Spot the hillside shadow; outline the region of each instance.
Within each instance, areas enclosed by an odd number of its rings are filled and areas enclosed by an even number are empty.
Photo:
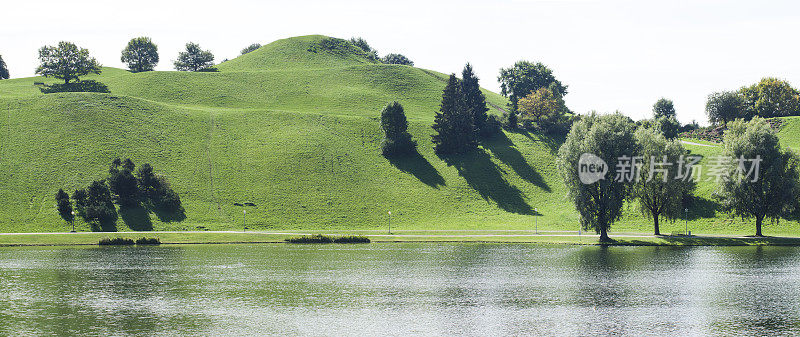
[[[93,80],[84,80],[80,81],[65,84],[61,83],[56,83],[49,85],[43,85],[39,87],[40,91],[45,94],[51,93],[68,92],[87,92],[110,93],[110,91],[106,85],[101,82]]]
[[[153,212],[161,222],[179,222],[185,220],[186,218],[185,210],[181,207],[178,211],[169,211],[155,207],[149,209],[149,211]]]
[[[437,189],[441,186],[445,186],[445,180],[439,173],[430,163],[427,159],[422,156],[415,148],[412,154],[388,156],[387,159],[390,163],[404,173],[410,174],[422,182],[429,186]]]
[[[500,208],[508,212],[526,215],[533,215],[533,210],[530,205],[526,202],[521,191],[516,187],[510,184],[502,175],[504,171],[491,161],[489,154],[481,150],[478,150],[465,154],[445,156],[443,159],[447,164],[455,167],[460,175],[465,179],[469,186],[477,191],[484,200],[495,202]]]
[[[712,200],[700,197],[694,196],[690,200],[688,206],[689,210],[688,214],[680,214],[684,218],[688,216],[688,220],[695,220],[703,218],[712,218],[716,216],[716,213],[720,206],[718,203]]]
[[[547,192],[552,190],[540,174],[528,164],[526,159],[517,149],[512,141],[507,137],[505,133],[499,133],[489,140],[482,143],[483,147],[489,150],[499,160],[512,168],[516,174],[526,181],[533,184]]]
[[[507,130],[505,132],[511,133],[518,134],[523,136],[527,138],[531,141],[543,144],[547,148],[551,155],[557,155],[558,151],[560,147],[565,141],[567,135],[546,135],[539,133],[535,133],[523,128],[517,128],[519,129]]]
[[[107,221],[99,223],[91,223],[90,226],[92,231],[97,232],[97,231],[104,232],[115,232],[117,231],[116,220],[112,221]]]
[[[133,206],[124,206],[119,208],[119,213],[122,220],[129,229],[136,231],[151,231],[153,228],[149,213],[146,208],[140,204]]]

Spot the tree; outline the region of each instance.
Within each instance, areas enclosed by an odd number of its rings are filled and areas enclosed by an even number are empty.
[[[6,64],[2,57],[2,55],[0,55],[0,80],[7,79],[11,78]]]
[[[85,210],[84,216],[86,221],[93,224],[102,226],[115,223],[118,217],[117,213],[112,201],[110,190],[103,180],[91,182],[87,190]]]
[[[557,165],[567,187],[568,193],[580,215],[581,226],[585,229],[592,229],[599,233],[601,242],[610,241],[607,232],[613,223],[621,217],[624,201],[628,194],[629,183],[622,179],[615,179],[603,176],[600,180],[590,183],[583,183],[579,172],[583,169],[578,167],[582,157],[597,158],[593,163],[598,164],[601,159],[606,170],[625,164],[620,159],[624,157],[632,157],[636,152],[634,137],[634,122],[621,114],[599,115],[592,113],[574,123],[564,143],[558,151]],[[595,169],[602,168],[595,165]]]
[[[127,64],[129,69],[133,72],[139,72],[152,71],[159,61],[158,47],[153,43],[149,37],[136,37],[138,38],[131,39],[123,50],[121,56],[121,61]]]
[[[664,135],[666,139],[671,140],[677,138],[680,132],[681,128],[680,124],[674,116],[661,116],[654,119],[653,124],[654,129]]]
[[[546,66],[540,62],[534,63],[527,61],[517,61],[513,67],[500,69],[500,73],[498,80],[501,85],[501,94],[511,100],[510,105],[512,112],[516,112],[518,100],[526,96],[531,92],[543,88],[549,88],[563,97],[567,92],[567,86],[561,84],[554,76],[551,70]]]
[[[178,60],[174,61],[175,69],[179,71],[201,71],[213,69],[214,55],[209,51],[202,50],[198,44],[192,42],[186,43],[186,51],[180,52],[178,56]]]
[[[569,111],[564,102],[562,97],[548,88],[539,88],[518,101],[518,110],[523,120],[523,124],[529,123],[533,123],[544,132],[551,133],[565,132],[568,131],[570,118],[567,115]]]
[[[393,53],[391,53],[384,56],[381,61],[386,64],[396,64],[412,66],[414,65],[414,62],[409,59],[405,56],[401,54]]]
[[[385,136],[381,144],[382,152],[384,156],[389,156],[399,154],[410,153],[415,149],[416,143],[412,140],[411,135],[407,132],[408,124],[403,107],[397,102],[391,102],[381,112],[380,124]]]
[[[440,109],[435,116],[433,128],[436,132],[432,137],[434,145],[434,149],[437,154],[442,155],[454,153],[462,153],[477,149],[477,133],[471,117],[464,107],[464,102],[460,82],[453,73],[451,74],[443,93]]]
[[[360,37],[352,37],[349,41],[367,53],[369,59],[375,61],[381,61],[378,55],[378,51],[372,48],[367,42],[367,41]]]
[[[75,203],[75,210],[78,215],[85,217],[85,208],[87,204],[88,193],[87,193],[86,189],[78,189],[73,192],[72,197]]]
[[[722,201],[724,208],[744,218],[756,218],[756,236],[762,236],[762,223],[765,218],[776,220],[794,211],[797,207],[800,190],[798,179],[798,157],[788,149],[781,149],[778,137],[764,119],[756,117],[750,121],[738,120],[728,124],[728,129],[724,136],[723,157],[731,159],[715,196]]]
[[[140,193],[137,180],[133,173],[136,165],[129,159],[127,159],[123,162],[118,158],[113,161],[109,171],[108,185],[111,191],[116,197],[117,202],[123,206],[134,206],[140,203]]]
[[[139,169],[136,174],[137,179],[140,191],[151,207],[164,211],[172,213],[184,213],[181,201],[178,194],[172,190],[168,182],[162,177],[157,176],[150,164],[145,163]]]
[[[774,78],[763,78],[760,82],[751,86],[740,89],[745,105],[746,117],[751,118],[757,116],[764,118],[800,115],[800,93],[787,82]]]
[[[742,93],[731,91],[714,92],[708,96],[705,110],[711,124],[724,124],[735,119],[745,117],[744,112],[744,100],[741,94]]]
[[[481,136],[487,137],[491,135],[493,131],[488,124],[488,117],[487,113],[488,109],[486,103],[485,96],[480,89],[479,80],[474,73],[471,65],[467,63],[462,71],[461,91],[466,111],[471,117],[474,126],[478,131]]]
[[[40,65],[36,68],[36,73],[46,77],[53,77],[58,79],[65,80],[65,84],[69,84],[71,80],[79,80],[79,77],[90,73],[101,74],[101,67],[95,59],[90,57],[88,49],[80,48],[70,42],[61,41],[57,46],[44,46],[39,51],[39,55]]]
[[[640,212],[653,220],[654,228],[654,235],[660,235],[659,222],[660,216],[672,220],[680,216],[684,198],[690,196],[696,185],[689,179],[678,178],[678,174],[683,174],[677,166],[687,152],[678,140],[669,140],[657,130],[650,128],[639,128],[634,134],[639,155],[645,161],[641,167],[639,179],[634,181],[631,190],[631,197],[638,201]]]
[[[241,55],[244,55],[251,52],[261,48],[262,45],[258,43],[254,43],[250,45],[241,50]]]
[[[59,190],[56,194],[55,198],[58,212],[62,219],[69,222],[73,221],[74,219],[72,204],[71,204],[69,196],[63,189],[59,189]]]
[[[653,109],[654,119],[662,117],[667,118],[671,117],[676,118],[676,112],[673,103],[673,101],[662,97],[653,105]]]

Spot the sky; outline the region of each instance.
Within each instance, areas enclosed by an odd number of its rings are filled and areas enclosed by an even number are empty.
[[[85,0],[14,1],[4,4],[0,30],[0,52],[13,78],[34,76],[38,48],[65,40],[87,49],[102,65],[123,68],[119,54],[131,37],[150,36],[157,45],[162,59],[156,70],[172,70],[172,62],[188,40],[214,52],[217,61],[238,56],[240,50],[253,42],[265,44],[278,39],[302,35],[319,34],[343,38],[362,36],[382,55],[396,51],[411,58],[417,67],[458,74],[466,62],[471,63],[485,88],[499,92],[498,70],[520,60],[539,61],[549,66],[560,81],[569,86],[565,99],[569,108],[577,113],[619,111],[635,119],[650,118],[653,103],[662,96],[673,100],[680,121],[705,123],[705,98],[714,91],[734,90],[769,76],[786,80],[796,87],[800,84],[800,3],[793,1],[725,1],[707,0],[687,1],[569,0],[419,1],[262,1],[228,0],[224,2],[151,0],[124,2]]]

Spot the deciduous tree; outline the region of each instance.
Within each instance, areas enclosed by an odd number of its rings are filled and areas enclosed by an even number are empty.
[[[539,62],[535,63],[527,61],[517,61],[512,68],[501,68],[498,80],[501,86],[501,94],[509,98],[512,112],[517,112],[517,101],[526,96],[531,92],[543,88],[549,88],[560,95],[563,96],[567,94],[567,86],[563,85],[554,76],[551,69]]]
[[[39,51],[39,55],[40,65],[36,68],[36,73],[46,77],[52,77],[63,80],[65,84],[69,84],[73,80],[79,80],[79,77],[91,73],[100,74],[102,70],[100,65],[94,58],[90,57],[88,49],[80,48],[70,42],[62,41],[56,46],[44,46]]]
[[[210,51],[202,50],[198,44],[190,42],[185,45],[186,50],[179,53],[178,58],[174,63],[175,69],[181,71],[201,71],[213,69],[214,56]]]
[[[713,124],[724,124],[735,119],[745,117],[744,110],[744,101],[741,93],[733,91],[712,92],[708,97],[705,110],[710,122]]]
[[[409,153],[415,149],[416,143],[411,139],[411,135],[407,132],[408,124],[403,107],[397,102],[391,102],[382,111],[380,121],[381,127],[384,132],[384,138],[381,144],[382,152],[384,156],[388,156],[400,154]]]
[[[122,62],[127,64],[129,69],[133,72],[139,72],[152,71],[159,61],[158,47],[153,43],[149,37],[139,37],[130,40],[125,48],[122,52],[121,59]]]
[[[241,50],[241,55],[243,55],[249,53],[258,49],[261,48],[262,45],[258,43],[254,43],[250,45]]]

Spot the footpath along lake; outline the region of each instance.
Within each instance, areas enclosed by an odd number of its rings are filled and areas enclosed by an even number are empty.
[[[778,335],[800,334],[800,247],[618,247],[494,244],[375,243],[362,245],[301,245],[279,244],[230,245],[167,245],[156,247],[0,247],[0,335],[488,335],[697,334]]]

